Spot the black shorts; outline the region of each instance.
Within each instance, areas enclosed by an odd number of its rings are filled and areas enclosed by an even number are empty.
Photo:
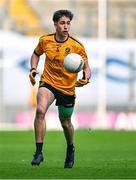
[[[67,95],[58,90],[50,85],[44,82],[40,81],[39,84],[39,88],[44,87],[45,87],[51,91],[54,95],[56,100],[56,106],[60,106],[61,105],[65,107],[74,107],[75,103],[75,100],[76,96],[74,95]]]

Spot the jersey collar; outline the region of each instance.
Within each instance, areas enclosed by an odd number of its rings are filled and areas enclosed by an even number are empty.
[[[67,41],[69,37],[69,33],[67,39],[64,41],[58,41],[56,38],[56,34],[55,32],[54,37],[55,41],[59,43],[63,43]]]

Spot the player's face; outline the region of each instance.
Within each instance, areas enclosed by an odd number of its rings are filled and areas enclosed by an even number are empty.
[[[54,23],[54,25],[56,29],[57,36],[58,36],[62,39],[66,39],[68,36],[68,32],[69,34],[71,24],[70,23],[70,19],[68,17],[64,16],[62,16],[59,20],[59,21]]]

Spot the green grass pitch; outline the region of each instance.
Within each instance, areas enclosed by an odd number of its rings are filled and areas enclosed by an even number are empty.
[[[132,131],[97,131],[79,130],[75,132],[75,144],[76,148],[75,159],[75,166],[71,169],[64,169],[63,166],[64,162],[66,145],[64,137],[62,131],[48,131],[46,135],[44,147],[44,153],[45,161],[39,166],[31,166],[30,162],[35,149],[34,142],[34,135],[32,131],[0,131],[0,178],[3,179],[136,179],[136,132]]]

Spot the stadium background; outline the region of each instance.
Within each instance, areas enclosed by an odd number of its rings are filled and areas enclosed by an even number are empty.
[[[29,62],[32,52],[38,41],[39,36],[54,31],[52,20],[52,15],[55,10],[60,9],[69,9],[73,11],[75,15],[74,19],[72,23],[71,33],[82,41],[87,51],[92,72],[92,78],[88,86],[76,90],[77,94],[77,101],[75,111],[72,118],[75,128],[102,129],[117,129],[136,130],[136,43],[135,39],[136,37],[136,0],[64,0],[66,1],[58,0],[1,0],[0,5],[0,85],[0,129],[32,129],[35,106],[35,95],[37,90],[38,82],[36,87],[31,87],[28,77],[29,69]],[[61,129],[57,114],[56,107],[52,106],[51,107],[47,115],[47,129]],[[39,72],[42,73],[43,57],[41,57],[41,61],[38,67]],[[39,79],[37,76],[37,83]]]

